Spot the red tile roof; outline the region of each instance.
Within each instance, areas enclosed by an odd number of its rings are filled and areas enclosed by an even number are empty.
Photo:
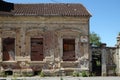
[[[0,15],[3,14],[1,15],[5,14],[10,15],[13,14],[11,15],[16,15],[31,16],[91,16],[90,14],[85,7],[81,4],[61,4],[63,3],[59,4],[55,4],[51,3],[49,4],[14,4],[14,9],[9,12],[6,12],[0,11]]]

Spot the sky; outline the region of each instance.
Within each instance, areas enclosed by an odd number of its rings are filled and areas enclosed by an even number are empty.
[[[120,33],[120,0],[3,0],[5,1],[15,3],[80,3],[84,5],[91,14],[93,16],[90,19],[90,32],[94,32],[100,36],[101,40],[101,42],[108,44],[106,45],[111,47],[115,46],[116,42],[116,36],[117,38],[119,31]]]

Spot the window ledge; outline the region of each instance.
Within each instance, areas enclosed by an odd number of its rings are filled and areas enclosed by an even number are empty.
[[[31,61],[28,63],[34,63],[32,64],[37,63],[45,63],[45,61]]]
[[[2,61],[2,63],[17,63],[17,61]]]

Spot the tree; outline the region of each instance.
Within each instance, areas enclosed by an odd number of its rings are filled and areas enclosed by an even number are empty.
[[[118,34],[120,37],[120,32]]]
[[[95,32],[91,32],[93,33],[90,33],[90,43],[94,46],[99,47],[101,44],[100,38]]]

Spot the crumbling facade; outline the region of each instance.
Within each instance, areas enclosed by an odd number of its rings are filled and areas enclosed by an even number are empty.
[[[89,41],[89,20],[91,16],[89,13],[82,4],[14,4],[10,5],[11,9],[6,11],[6,6],[3,5],[5,9],[0,11],[0,71],[3,72],[10,72],[15,75],[22,74],[26,72],[31,72],[29,73],[37,74],[37,72],[42,71],[47,75],[49,75],[55,72],[58,76],[62,70],[62,75],[67,75],[75,71],[83,71],[81,70],[89,71]],[[7,3],[8,6],[10,4],[9,3]],[[2,3],[6,4],[6,2]]]
[[[117,38],[116,50],[116,54],[115,58],[117,59],[115,59],[116,65],[116,72],[119,77],[120,75],[120,33]]]
[[[90,71],[96,75],[97,76],[116,76],[117,75],[116,72],[116,65],[117,67],[116,62],[116,47],[107,47],[105,43],[104,45],[103,42],[100,47],[91,46],[90,51],[91,52],[90,59],[91,64],[90,62],[91,65],[90,66]]]

